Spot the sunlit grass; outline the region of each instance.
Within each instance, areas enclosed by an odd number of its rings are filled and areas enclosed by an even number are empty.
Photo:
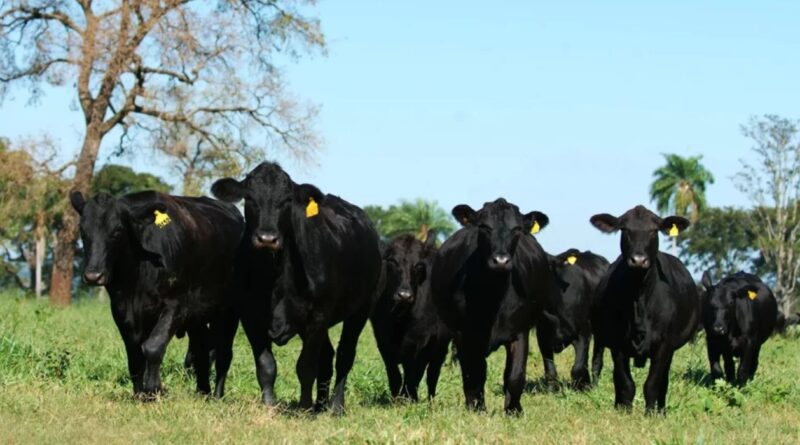
[[[567,390],[552,394],[533,390],[523,396],[524,415],[515,419],[503,415],[501,381],[504,354],[500,351],[491,356],[487,389],[487,413],[477,414],[464,410],[457,365],[445,365],[435,402],[390,404],[385,374],[369,327],[361,337],[355,367],[349,379],[346,417],[300,414],[285,408],[272,410],[261,407],[250,349],[243,334],[238,335],[225,400],[206,399],[193,393],[194,381],[181,367],[187,339],[172,341],[164,363],[163,380],[168,392],[153,404],[133,400],[122,346],[107,305],[87,298],[66,309],[55,309],[42,302],[4,295],[0,296],[0,443],[307,443],[400,442],[433,443],[748,443],[800,443],[800,336],[796,331],[785,338],[771,338],[763,349],[757,379],[743,390],[707,380],[707,364],[703,339],[680,350],[672,367],[667,418],[644,416],[641,389],[646,370],[636,369],[637,394],[633,414],[614,411],[610,359],[598,388],[585,394]],[[279,372],[276,392],[284,407],[297,399],[299,391],[294,366],[300,343],[295,339],[285,347],[276,349]],[[541,361],[533,340],[527,378],[534,383],[542,374]],[[556,358],[562,377],[568,376],[573,354],[570,349]]]

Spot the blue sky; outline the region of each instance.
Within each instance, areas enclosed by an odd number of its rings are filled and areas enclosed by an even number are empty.
[[[328,56],[305,57],[286,66],[287,78],[296,95],[322,105],[319,130],[326,143],[315,167],[284,163],[297,181],[312,182],[359,205],[395,203],[399,198],[434,198],[447,210],[462,202],[477,207],[502,195],[525,211],[538,210],[548,213],[552,224],[537,237],[547,250],[555,252],[571,247],[593,250],[612,258],[618,253],[618,237],[603,235],[588,224],[588,217],[599,212],[619,214],[639,203],[649,205],[647,192],[653,170],[662,163],[661,153],[700,154],[718,181],[707,190],[710,205],[748,205],[729,179],[740,169],[739,158],[749,159],[750,143],[738,129],[752,115],[771,113],[800,119],[800,59],[799,2],[787,1],[636,2],[632,1],[502,2],[502,6],[470,1],[340,2],[324,0],[310,11],[321,19],[330,45]],[[48,130],[68,151],[77,146],[81,130],[79,113],[71,105],[73,91],[49,90],[38,106],[27,106],[22,91],[0,108],[0,135],[16,137]],[[159,170],[144,159],[121,160],[143,170]],[[110,139],[100,158],[107,159],[114,141]]]

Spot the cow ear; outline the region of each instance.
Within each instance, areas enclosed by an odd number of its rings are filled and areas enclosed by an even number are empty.
[[[659,230],[663,233],[672,237],[678,236],[678,234],[683,232],[689,227],[690,223],[688,219],[678,216],[669,216],[662,219],[659,225]]]
[[[746,285],[739,290],[736,295],[740,298],[746,298],[750,300],[756,300],[758,293],[758,287],[754,285]]]
[[[302,184],[294,186],[294,193],[295,199],[304,205],[308,205],[312,199],[317,203],[321,203],[324,199],[324,194],[315,186],[311,184]]]
[[[226,202],[234,203],[243,199],[245,190],[244,185],[239,181],[229,177],[215,181],[211,188],[211,192],[216,198]]]
[[[535,234],[545,227],[549,224],[549,218],[543,213],[537,211],[533,211],[523,216],[523,224],[527,227],[531,234]]]
[[[713,285],[710,272],[707,270],[703,273],[701,280],[701,284],[707,291],[711,289]]]
[[[454,207],[451,212],[452,216],[464,227],[476,223],[477,213],[469,206],[465,204],[461,204]]]
[[[619,218],[609,214],[604,213],[602,214],[596,214],[590,218],[590,223],[599,230],[605,233],[611,233],[616,232],[619,228]]]
[[[78,214],[82,214],[84,208],[86,203],[85,199],[81,192],[74,189],[69,195],[70,201],[72,206]]]
[[[163,228],[172,223],[172,218],[169,213],[166,205],[162,202],[153,202],[136,208],[131,211],[131,217],[135,220],[136,224],[145,227],[152,224],[157,226],[159,228]]]
[[[424,242],[425,247],[427,251],[436,247],[436,244],[437,232],[433,230],[430,230],[427,232],[427,236]]]

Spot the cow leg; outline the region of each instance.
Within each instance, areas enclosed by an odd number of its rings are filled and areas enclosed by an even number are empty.
[[[233,310],[227,310],[219,323],[218,333],[214,336],[217,340],[215,346],[215,369],[216,373],[215,378],[215,397],[221,398],[224,396],[226,379],[233,357],[233,344],[238,326],[238,318]]]
[[[433,399],[436,394],[436,390],[441,369],[446,359],[448,350],[448,343],[444,343],[436,348],[433,353],[430,363],[428,365],[426,375],[426,380],[428,391],[428,398]]]
[[[306,333],[302,336],[303,341],[301,351],[296,366],[296,371],[300,385],[301,392],[298,407],[303,410],[309,410],[313,408],[312,393],[313,386],[319,371],[319,362],[321,349],[327,334],[327,330],[324,324],[314,323],[314,325],[308,326]]]
[[[756,365],[758,352],[758,347],[750,339],[744,339],[742,347],[742,353],[737,375],[736,382],[739,385],[743,385],[754,376],[754,369]]]
[[[385,366],[388,380],[391,397],[396,399],[400,392],[403,380],[396,358],[396,348],[392,345],[391,338],[391,333],[378,331],[382,328],[373,321],[373,329],[377,346]]]
[[[666,397],[668,389],[669,383],[669,373],[671,366],[671,362],[675,351],[669,353],[667,359],[666,364],[663,369],[662,382],[661,387],[659,391],[658,402],[658,409],[660,414],[665,415],[666,413]]]
[[[618,349],[611,348],[611,354],[614,367],[613,372],[613,376],[615,391],[615,407],[627,410],[630,410],[635,393],[635,385],[632,378],[630,368],[630,358]]]
[[[327,331],[326,330],[320,351],[319,365],[317,379],[317,393],[315,409],[319,411],[323,410],[328,404],[330,384],[333,374],[333,363],[335,351],[332,345]]]
[[[418,389],[424,373],[425,371],[425,362],[419,356],[406,361],[403,365],[404,372],[404,376],[401,394],[414,401],[418,401]]]
[[[595,335],[594,341],[592,359],[592,380],[596,386],[599,381],[603,366],[603,361],[604,347],[597,339]]]
[[[459,362],[461,366],[463,390],[465,395],[466,408],[478,411],[485,411],[484,393],[484,389],[486,378],[486,359],[482,352],[485,349],[473,344],[470,348],[466,348],[462,340],[457,346]]]
[[[160,368],[166,349],[168,343],[174,334],[175,330],[173,323],[176,308],[176,304],[169,302],[162,311],[157,322],[142,346],[142,351],[145,358],[144,386],[143,391],[145,395],[151,396],[162,390],[160,374]]]
[[[268,406],[273,406],[277,403],[274,392],[274,386],[277,373],[276,363],[271,349],[272,345],[268,333],[268,325],[263,320],[259,320],[257,314],[264,314],[266,313],[249,308],[242,311],[241,316],[242,325],[251,347],[253,354],[255,363],[257,379],[261,390],[262,402]]]
[[[507,414],[522,414],[522,407],[520,402],[525,383],[526,375],[526,366],[528,351],[528,331],[517,334],[517,338],[513,342],[506,344],[506,364],[504,372],[504,384],[505,402],[504,407]]]
[[[125,346],[127,358],[129,374],[133,384],[134,390],[134,395],[138,395],[142,393],[144,389],[143,381],[145,366],[145,360],[141,345],[137,343],[128,335],[123,334],[123,339]]]
[[[370,309],[370,305],[364,305],[361,312],[349,318],[344,321],[341,335],[336,353],[336,379],[332,407],[333,414],[343,414],[345,407],[345,390],[347,377],[353,365],[355,358],[358,339],[367,321]]]
[[[654,410],[658,407],[658,411],[662,414],[664,413],[664,407],[661,402],[661,397],[662,393],[666,398],[666,388],[668,385],[668,373],[672,358],[672,352],[667,345],[661,345],[651,357],[651,363],[647,378],[644,385],[645,409],[647,414],[653,414]]]
[[[196,391],[201,394],[210,394],[209,375],[210,362],[209,359],[209,344],[206,325],[200,324],[189,331],[189,353],[191,356],[193,369],[195,374],[196,384]]]
[[[576,389],[583,390],[590,386],[590,380],[588,368],[589,337],[585,335],[579,335],[577,339],[572,343],[575,350],[575,361],[571,370],[572,384]]]
[[[542,322],[536,330],[537,340],[540,352],[543,359],[545,374],[545,380],[550,390],[555,390],[558,385],[558,379],[557,370],[554,361],[554,352],[552,346],[552,338],[548,329],[547,329]]]
[[[707,335],[706,339],[707,345],[707,353],[709,361],[710,369],[710,376],[713,381],[723,376],[723,372],[720,363],[721,352],[716,344]]]
[[[736,377],[736,368],[734,359],[732,351],[727,351],[722,353],[723,357],[725,370],[725,377],[728,382],[732,384],[735,383]]]

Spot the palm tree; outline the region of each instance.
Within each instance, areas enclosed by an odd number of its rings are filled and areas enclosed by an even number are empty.
[[[650,188],[650,199],[655,202],[659,212],[663,214],[674,214],[680,216],[688,217],[692,224],[696,223],[699,217],[699,213],[705,208],[706,202],[705,195],[706,185],[714,182],[714,176],[700,162],[702,155],[684,158],[676,154],[663,154],[667,164],[653,171],[654,180]],[[673,253],[676,249],[676,241],[673,236]]]
[[[428,234],[432,231],[447,238],[456,228],[447,212],[439,206],[437,202],[418,198],[413,201],[401,200],[400,205],[393,205],[380,215],[380,223],[378,229],[382,236],[389,238],[406,233],[414,234],[419,239],[423,241],[427,239]]]

